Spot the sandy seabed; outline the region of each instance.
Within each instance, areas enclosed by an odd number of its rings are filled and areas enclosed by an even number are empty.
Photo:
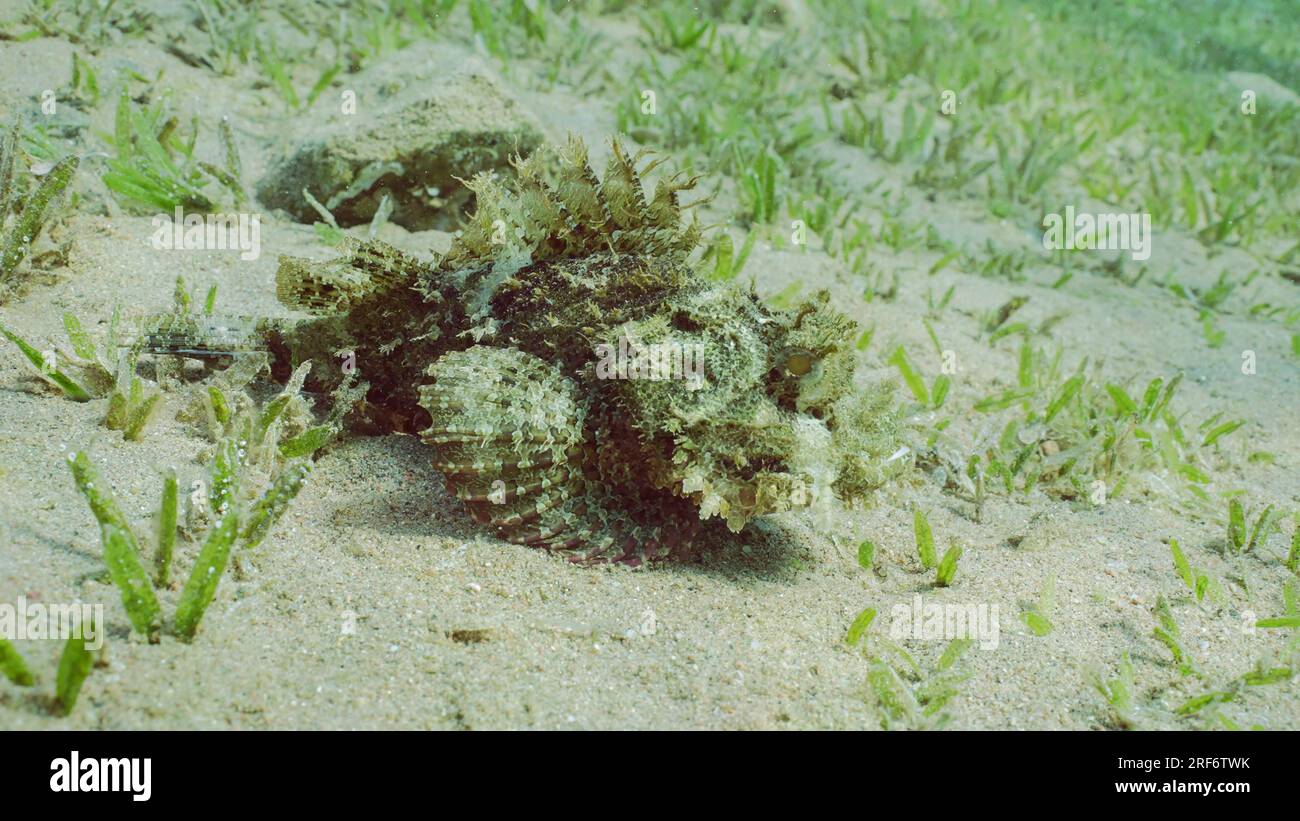
[[[89,450],[127,514],[145,523],[156,509],[162,469],[174,465],[184,487],[208,471],[198,458],[211,443],[169,403],[142,442],[103,427],[105,400],[76,404],[45,388],[11,347],[0,361],[0,601],[103,602],[108,643],[71,717],[54,717],[45,705],[61,650],[58,642],[18,642],[42,682],[35,692],[0,682],[0,728],[879,728],[883,716],[867,682],[870,659],[844,641],[849,626],[865,607],[879,610],[872,634],[887,637],[896,609],[922,603],[976,607],[996,619],[997,636],[965,653],[948,728],[1081,729],[1113,726],[1111,713],[1086,676],[1090,668],[1112,674],[1126,651],[1134,664],[1139,727],[1184,729],[1201,725],[1174,712],[1185,700],[1229,683],[1287,646],[1287,631],[1250,630],[1251,619],[1283,614],[1291,517],[1244,562],[1222,554],[1225,503],[1201,513],[1171,493],[1135,492],[1100,504],[1044,494],[990,495],[977,519],[972,504],[918,468],[880,492],[870,509],[777,515],[750,526],[725,550],[695,562],[638,569],[575,566],[554,555],[506,544],[475,528],[432,468],[427,447],[412,436],[349,437],[320,456],[308,483],[265,543],[232,566],[192,645],[166,635],[158,646],[135,637],[104,570],[98,529],[64,462],[71,451]],[[1190,287],[1210,286],[1222,270],[1251,271],[1259,262],[1240,248],[1206,249],[1188,236],[1156,228],[1151,273],[1139,287],[1083,272],[1055,290],[1056,270],[1027,270],[1023,283],[981,277],[952,265],[928,277],[935,253],[879,250],[881,267],[902,272],[894,301],[862,300],[863,284],[813,238],[806,249],[759,240],[744,272],[768,298],[795,282],[832,291],[838,306],[876,334],[861,364],[875,378],[898,378],[886,356],[900,343],[916,354],[932,347],[923,323],[928,296],[956,287],[940,333],[962,363],[948,402],[955,436],[973,438],[987,423],[970,405],[1015,383],[1016,345],[986,345],[982,317],[1016,295],[1030,297],[1021,319],[1065,315],[1052,331],[1071,365],[1086,356],[1116,382],[1185,373],[1174,407],[1194,423],[1216,414],[1249,421],[1223,443],[1217,483],[1243,492],[1252,507],[1300,508],[1300,368],[1285,327],[1236,312],[1222,316],[1226,344],[1211,350],[1194,315],[1152,283],[1173,270]],[[263,208],[258,259],[245,262],[233,251],[156,251],[150,216],[128,214],[102,187],[95,160],[86,160],[74,186],[82,202],[61,214],[48,240],[67,245],[66,264],[43,270],[0,308],[0,322],[43,346],[63,340],[62,315],[70,310],[98,333],[117,304],[144,311],[168,309],[177,275],[202,292],[217,283],[223,312],[284,316],[273,286],[278,254],[328,257],[312,227]],[[129,69],[151,78],[162,68],[179,109],[233,117],[249,188],[309,124],[332,116],[328,98],[289,117],[272,86],[254,87],[247,67],[228,77],[197,68],[144,39],[125,38],[95,55],[105,99],[84,113],[91,131],[111,131],[116,86]],[[523,60],[502,80],[550,141],[582,135],[602,166],[608,137],[617,130],[612,99],[564,89],[538,91],[524,80],[536,66]],[[73,46],[62,39],[0,41],[0,122],[36,110],[42,89],[68,86]],[[915,197],[908,212],[955,242],[994,240],[1008,248],[1033,247],[1038,237],[954,199]],[[1300,729],[1300,696],[1295,679],[1247,689],[1227,710],[1241,726]],[[915,558],[912,509],[925,508],[939,545],[965,548],[955,584],[939,589]],[[1168,598],[1202,677],[1183,677],[1153,633],[1157,597]],[[1168,541],[1177,538],[1196,565],[1224,582],[1227,603],[1196,602],[1173,570]],[[849,186],[878,176],[904,191],[908,183],[896,168],[827,148]],[[448,246],[449,233],[385,225],[380,237],[428,259]],[[1040,637],[1020,617],[1054,580],[1053,631]],[[1295,287],[1274,275],[1252,285],[1253,301],[1295,302]],[[925,672],[933,669],[948,642],[909,636],[904,642]],[[702,215],[704,223],[727,220],[735,193],[726,187]],[[394,60],[444,59],[442,46],[416,43]],[[878,545],[877,572],[860,568],[857,548],[864,538]],[[176,565],[188,569],[199,544],[181,540]],[[608,35],[634,42],[634,28],[610,20]],[[198,152],[216,152],[215,135],[204,132]],[[1178,486],[1173,477],[1153,476],[1140,484]],[[1256,356],[1255,373],[1242,373],[1245,350]],[[1247,460],[1257,450],[1275,454],[1272,464]],[[180,590],[161,591],[169,613]]]

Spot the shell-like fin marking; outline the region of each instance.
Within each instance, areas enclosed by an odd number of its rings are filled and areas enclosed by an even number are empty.
[[[442,356],[425,372],[432,380],[419,388],[420,403],[429,413],[433,422],[421,435],[435,450],[435,467],[447,477],[448,484],[476,520],[492,526],[504,538],[511,539],[580,491],[582,423],[575,387],[554,366],[537,357],[515,349],[476,346]]]
[[[693,539],[702,525],[692,504],[674,496],[654,500],[651,511],[639,510],[640,501],[625,499],[589,471],[597,456],[584,441],[583,412],[576,400],[576,386],[548,362],[518,349],[477,346],[444,355],[426,370],[431,381],[420,387],[420,402],[433,421],[420,435],[434,449],[435,466],[474,519],[510,542],[564,553],[571,561],[584,563],[610,561],[634,565],[675,556],[681,558],[694,554]]]
[[[281,256],[276,278],[277,296],[283,305],[319,315],[343,313],[367,296],[413,284],[425,264],[386,243],[372,240],[364,242],[346,238],[345,255],[323,262],[288,256]]]

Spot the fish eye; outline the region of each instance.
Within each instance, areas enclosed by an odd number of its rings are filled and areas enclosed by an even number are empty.
[[[784,361],[784,367],[789,374],[796,376],[803,376],[809,373],[812,369],[816,361],[816,357],[810,352],[803,350],[796,350],[786,353]]]

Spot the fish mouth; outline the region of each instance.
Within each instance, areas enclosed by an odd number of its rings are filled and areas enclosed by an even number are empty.
[[[831,435],[826,423],[811,417],[803,417],[794,423],[790,450],[780,455],[748,456],[742,465],[731,465],[709,477],[703,472],[688,473],[681,486],[682,494],[692,497],[700,508],[700,518],[722,517],[733,532],[738,531],[751,520],[760,516],[826,505],[834,502],[836,474]]]
[[[699,506],[701,519],[717,515],[725,520],[730,530],[737,532],[754,519],[762,516],[811,509],[832,509],[842,501],[835,490],[834,483],[802,471],[782,470],[764,470],[747,479],[728,478],[712,483],[712,487],[691,494]]]
[[[726,476],[694,483],[690,477],[682,482],[682,493],[693,499],[698,507],[701,520],[716,516],[724,519],[729,529],[736,533],[755,517],[808,507],[812,501],[811,490],[813,485],[804,476],[786,471],[763,471],[747,479]]]
[[[682,490],[692,495],[699,507],[701,519],[720,515],[734,532],[756,517],[797,510],[842,510],[866,498],[910,463],[910,450],[904,445],[888,387],[845,395],[827,421],[809,414],[785,414],[781,422],[783,433],[764,455],[747,454],[743,464],[715,465],[712,477],[703,469],[682,483]]]

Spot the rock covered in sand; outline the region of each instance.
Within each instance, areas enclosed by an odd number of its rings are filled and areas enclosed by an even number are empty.
[[[487,65],[467,53],[442,50],[435,54],[421,49],[401,53],[358,74],[351,85],[328,90],[318,99],[304,132],[295,136],[292,148],[273,165],[257,186],[258,197],[265,206],[283,209],[299,221],[312,222],[320,217],[302,193],[305,187],[344,226],[370,222],[387,193],[391,198],[391,221],[412,230],[449,229],[473,196],[460,182],[481,171],[508,167],[511,154],[528,155],[543,139],[536,119],[503,88]]]

